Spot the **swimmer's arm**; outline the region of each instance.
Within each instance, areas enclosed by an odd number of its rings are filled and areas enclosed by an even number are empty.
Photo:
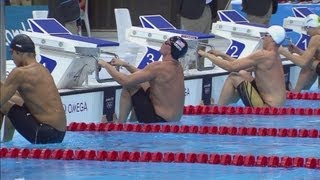
[[[156,66],[156,63],[153,63],[146,67],[142,70],[136,71],[135,73],[128,75],[118,72],[112,65],[102,60],[100,60],[99,63],[101,66],[105,68],[108,72],[114,79],[116,81],[121,85],[124,86],[129,86],[136,85],[141,83],[146,82],[154,78],[155,74],[156,73],[151,73],[154,66]]]
[[[140,70],[141,69],[139,69],[132,65],[127,62],[121,66],[124,67],[131,73],[133,73]]]
[[[210,54],[212,54],[216,56],[219,56],[223,59],[231,62],[236,60],[236,59],[226,54],[216,50],[211,50],[207,52]]]
[[[316,37],[318,38],[311,38],[310,42],[307,49],[300,55],[296,55],[286,50],[282,47],[279,48],[279,53],[286,57],[287,58],[295,64],[301,67],[305,67],[310,65],[312,61],[317,49],[320,45],[320,37]]]
[[[254,55],[247,56],[249,57],[239,59],[235,61],[227,61],[221,58],[209,53],[199,50],[198,52],[200,56],[206,57],[216,65],[227,71],[232,72],[237,72],[241,70],[247,70],[251,68],[255,65],[257,61],[255,59],[257,55],[253,56]]]
[[[16,68],[12,70],[12,71],[7,78],[4,83],[4,84],[1,85],[0,92],[0,107],[8,101],[9,101],[11,97],[15,94],[21,82],[22,76],[23,78],[22,70]]]
[[[114,66],[118,66],[122,67],[121,66],[126,68],[130,73],[135,73],[133,72],[139,71],[139,69],[125,61],[118,58],[113,58],[110,63],[112,63],[110,64]]]

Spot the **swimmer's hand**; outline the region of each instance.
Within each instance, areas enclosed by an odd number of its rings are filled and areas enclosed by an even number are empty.
[[[219,51],[215,50],[209,50],[207,53],[215,55],[215,56],[219,56],[223,57],[225,54]]]
[[[198,49],[198,54],[201,56],[205,57],[206,56],[206,52],[200,49],[199,51]]]
[[[292,43],[290,43],[288,47],[289,52],[299,54],[301,53],[301,49],[296,46]]]
[[[130,64],[125,61],[118,58],[113,58],[110,62],[110,64],[114,66],[118,66],[121,67],[122,66],[126,66]]]
[[[285,56],[286,54],[290,53],[287,48],[280,46],[278,50],[279,53]]]
[[[101,67],[105,67],[109,64],[111,64],[105,61],[100,59],[99,61],[98,59],[98,65],[103,66]]]
[[[207,52],[206,52],[202,50],[198,50],[198,54],[203,57],[206,57],[210,59],[211,56],[211,58],[218,57],[213,53],[211,52],[216,50],[211,50]]]
[[[101,69],[101,67],[106,68],[110,67],[111,65],[110,66],[111,63],[110,62],[106,62],[106,61],[100,59],[99,61],[98,59],[98,64],[97,71],[100,71]]]

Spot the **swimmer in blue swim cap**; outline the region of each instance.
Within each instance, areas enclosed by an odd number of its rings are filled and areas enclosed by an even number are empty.
[[[121,94],[120,103],[119,118],[117,122],[123,123],[127,121],[130,111],[131,113],[130,121],[135,120],[144,123],[179,121],[183,113],[184,99],[184,78],[183,69],[178,59],[183,57],[186,53],[188,49],[188,44],[184,39],[178,36],[173,36],[166,40],[162,45],[160,49],[160,52],[162,56],[162,60],[153,62],[149,64],[142,69],[138,69],[129,63],[115,58],[109,63],[103,60],[99,60],[99,64],[108,71],[108,72],[123,88]],[[121,66],[126,68],[131,74],[127,75],[117,71],[114,66]]]

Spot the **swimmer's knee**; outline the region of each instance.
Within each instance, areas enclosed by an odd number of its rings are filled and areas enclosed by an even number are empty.
[[[20,106],[22,106],[24,104],[24,100],[18,95],[16,95],[12,96],[12,98],[10,100],[11,102]]]
[[[140,88],[143,88],[139,85],[135,85],[137,86],[124,87],[122,90],[122,94],[125,95],[127,94],[131,96],[137,92]]]
[[[234,87],[236,87],[244,81],[245,81],[245,79],[237,73],[233,73],[235,74],[230,74],[226,80],[227,81],[231,82],[232,83]]]
[[[9,101],[7,102],[3,105],[2,106],[0,109],[0,112],[4,114],[5,115],[7,115],[10,110],[14,104],[13,102]]]

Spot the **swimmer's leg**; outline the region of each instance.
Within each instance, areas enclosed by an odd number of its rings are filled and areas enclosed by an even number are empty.
[[[14,134],[15,129],[11,123],[11,122],[8,117],[4,116],[4,115],[8,113],[8,112],[14,104],[15,103],[10,102],[6,102],[0,109],[1,113],[0,112],[1,123],[1,127],[4,119],[4,125],[3,132],[4,130],[3,138],[3,142],[11,141]],[[0,132],[1,130],[2,126],[0,129]]]
[[[222,89],[221,92],[218,102],[218,105],[227,105],[231,103],[236,103],[240,98],[237,92],[236,88],[239,84],[245,80],[243,77],[242,77],[237,73],[230,73],[230,74],[226,80]]]
[[[11,141],[13,137],[15,130],[15,129],[10,120],[7,116],[4,116],[6,113],[7,115],[13,105],[16,104],[20,106],[22,106],[24,102],[22,98],[20,97],[19,93],[16,93],[11,99],[0,108],[0,132],[2,127],[3,121],[4,119],[4,131],[3,140],[4,142]]]
[[[316,80],[318,76],[315,71],[309,68],[310,67],[305,67],[303,68],[302,68],[299,74],[299,75],[295,88],[292,90],[295,92],[300,92],[302,90],[309,90]]]
[[[141,83],[140,85],[127,87],[123,87],[121,94],[120,101],[120,107],[118,123],[125,123],[127,120],[129,115],[132,110],[133,109],[132,104],[131,96],[135,94],[140,88],[143,88],[145,90],[149,88],[150,86],[148,82],[146,83]],[[135,115],[136,114],[132,113],[131,114],[130,120],[135,119]]]
[[[240,70],[238,74],[240,76],[245,80],[249,82],[253,81],[254,79],[254,78],[251,73],[251,72],[246,71],[244,70]]]
[[[1,135],[1,131],[3,122],[5,116],[1,111],[0,114],[0,133]]]
[[[120,102],[119,119],[116,121],[119,123],[125,123],[127,120],[129,114],[132,109],[132,105],[131,96],[129,88],[123,87],[122,91],[121,92]]]
[[[6,116],[4,120],[5,121],[4,124],[4,128],[5,126],[4,131],[3,142],[7,142],[12,140],[15,130],[15,129],[10,120],[7,116]]]

